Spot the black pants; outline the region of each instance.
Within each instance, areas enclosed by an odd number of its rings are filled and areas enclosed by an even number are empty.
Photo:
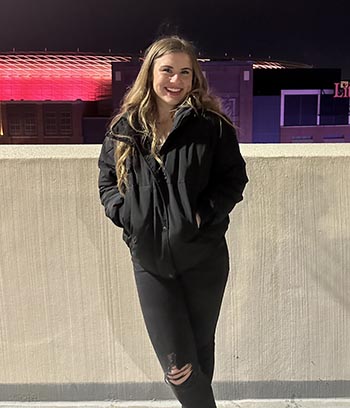
[[[216,406],[211,385],[214,368],[214,336],[228,274],[229,262],[226,242],[222,241],[221,245],[214,252],[210,258],[199,264],[196,268],[183,271],[174,279],[165,279],[146,271],[139,265],[134,263],[135,278],[142,311],[149,336],[166,377],[171,368],[175,366],[179,369],[189,363],[192,365],[192,374],[186,381],[179,385],[175,385],[168,381],[176,397],[181,403],[184,408],[215,408]]]

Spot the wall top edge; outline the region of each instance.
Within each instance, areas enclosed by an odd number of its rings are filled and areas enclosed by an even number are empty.
[[[350,143],[291,143],[289,144],[285,143],[281,144],[278,143],[274,144],[240,144],[240,148],[241,152],[244,157],[259,157],[263,158],[298,157],[350,157]]]
[[[0,145],[0,159],[87,159],[91,158],[96,159],[99,155],[101,149],[101,145],[82,145],[76,145],[72,144],[62,145],[64,144],[56,145],[52,144],[48,145],[39,145],[35,144],[29,145],[21,144],[15,145]]]
[[[331,144],[325,143],[320,144],[240,144],[241,153],[246,158],[269,158],[292,157],[350,157],[350,143],[335,143]],[[97,159],[101,148],[101,144],[77,145],[73,145],[0,145],[0,159]]]

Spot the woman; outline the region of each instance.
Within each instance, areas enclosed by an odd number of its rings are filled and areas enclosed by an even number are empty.
[[[229,213],[242,198],[242,193],[248,180],[232,123],[223,114],[217,99],[209,94],[206,80],[197,61],[194,49],[190,43],[178,37],[167,37],[154,42],[146,52],[143,64],[133,86],[126,94],[120,111],[112,120],[103,145],[99,161],[99,186],[101,201],[109,218],[118,226],[123,228],[123,238],[130,249],[139,298],[148,333],[165,375],[165,382],[171,386],[176,397],[187,408],[209,408],[216,407],[211,385],[214,367],[214,335],[229,270],[229,261],[225,235],[229,221]]]

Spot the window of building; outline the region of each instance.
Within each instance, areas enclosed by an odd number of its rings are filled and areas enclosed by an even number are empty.
[[[22,137],[27,136],[37,136],[38,132],[38,122],[37,111],[35,105],[21,104],[17,105],[13,105],[9,104],[7,107],[8,125],[9,135]]]
[[[57,112],[51,111],[44,113],[44,134],[47,136],[54,136],[58,134],[57,114]]]
[[[286,95],[284,103],[284,126],[304,126],[317,125],[317,117],[318,95]]]
[[[349,98],[334,98],[334,90],[328,89],[324,90],[281,90],[281,107],[280,126],[305,126],[328,125],[345,125],[349,124]]]
[[[23,127],[24,135],[27,136],[36,136],[38,132],[37,129],[37,119],[35,111],[31,110],[27,110],[24,114],[23,121]]]
[[[9,131],[9,135],[12,136],[21,136],[23,132],[22,131],[22,127],[21,118],[17,116],[9,116],[8,123]]]
[[[61,135],[71,135],[72,133],[72,112],[61,112],[60,115],[60,120],[59,124],[60,132]]]
[[[62,104],[64,105],[54,104],[56,105],[48,105],[44,106],[44,130],[45,136],[69,136],[73,134],[72,107],[69,105]]]
[[[320,125],[347,125],[349,116],[349,98],[334,98],[334,94],[327,94],[323,93],[325,94],[321,94],[320,107]]]

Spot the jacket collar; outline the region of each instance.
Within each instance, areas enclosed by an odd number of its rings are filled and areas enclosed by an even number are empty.
[[[127,117],[125,113],[118,121],[113,127],[106,132],[106,136],[112,138],[112,139],[117,141],[121,141],[132,146],[133,145],[135,144],[135,138],[136,130],[132,129],[128,122]]]
[[[196,113],[193,108],[189,107],[182,107],[176,112],[173,125],[172,132],[176,129],[180,127],[187,119],[194,115],[196,115]]]
[[[113,127],[107,131],[106,136],[118,141],[121,141],[130,145],[134,145],[140,140],[141,132],[136,130],[131,127],[129,123],[127,117],[125,113]],[[198,115],[197,113],[193,108],[189,107],[182,107],[175,114],[173,127],[170,133],[172,133],[185,123],[190,117]]]

